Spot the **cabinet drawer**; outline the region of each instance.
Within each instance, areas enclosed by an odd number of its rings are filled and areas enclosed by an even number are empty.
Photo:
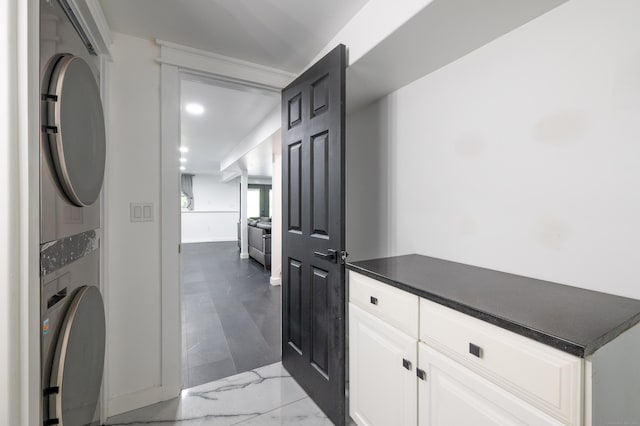
[[[360,274],[349,271],[349,301],[404,332],[412,337],[418,339],[418,323],[419,297],[375,280]]]
[[[421,298],[420,305],[420,339],[443,352],[535,406],[567,424],[578,425],[581,420],[581,401],[582,363],[581,359],[535,341],[430,301]]]

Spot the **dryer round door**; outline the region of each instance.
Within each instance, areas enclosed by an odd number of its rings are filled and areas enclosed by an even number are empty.
[[[104,116],[98,87],[90,66],[81,58],[66,53],[52,58],[43,87],[46,92],[42,95],[45,107],[43,114],[43,129],[48,135],[51,158],[61,189],[72,203],[80,207],[89,206],[96,201],[100,193],[104,177],[106,148]]]
[[[61,328],[54,356],[50,381],[50,389],[54,390],[49,397],[49,420],[57,419],[57,425],[66,426],[91,424],[94,417],[99,398],[103,374],[105,351],[105,318],[103,301],[97,286],[84,286],[78,290],[69,307]]]

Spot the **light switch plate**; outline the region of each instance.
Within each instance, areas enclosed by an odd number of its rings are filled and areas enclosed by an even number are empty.
[[[154,218],[153,209],[153,203],[137,202],[130,202],[130,222],[153,222]]]

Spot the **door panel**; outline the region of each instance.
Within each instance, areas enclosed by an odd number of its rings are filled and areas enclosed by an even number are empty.
[[[288,206],[288,226],[286,227],[288,230],[301,231],[302,229],[301,221],[302,207],[302,196],[301,192],[302,186],[302,172],[301,168],[302,158],[302,154],[301,140],[288,146],[288,166],[289,170],[288,177],[289,193]]]
[[[344,114],[346,48],[341,44],[282,91],[282,139],[284,159],[283,164],[283,259],[288,259],[288,267],[283,269],[283,365],[334,423],[341,426],[345,421],[345,311],[344,266],[339,257],[345,246],[344,235]]]
[[[320,134],[312,137],[311,143],[312,147],[311,156],[311,177],[312,181],[311,185],[312,191],[311,197],[312,229],[312,236],[316,237],[325,238],[329,235],[328,225],[329,207],[327,195],[329,191],[329,156],[328,133],[324,132]]]
[[[329,375],[328,368],[328,357],[329,353],[328,336],[331,324],[329,320],[329,304],[328,289],[329,273],[320,269],[314,268],[312,282],[312,294],[311,309],[312,307],[311,323],[312,327],[311,332],[311,337],[312,346],[311,350],[312,356],[312,363],[327,379]]]
[[[471,424],[481,426],[492,426],[496,425],[513,426],[535,425],[544,426],[563,424],[475,373],[424,344],[419,343],[419,367],[426,372],[425,380],[419,380],[419,426],[442,426]]]
[[[288,325],[289,329],[287,334],[288,338],[288,344],[292,345],[295,350],[301,353],[301,326],[302,320],[301,293],[302,271],[300,262],[293,259],[289,259],[289,266],[288,270],[289,282],[287,289],[289,302],[286,311],[287,315],[285,323]]]

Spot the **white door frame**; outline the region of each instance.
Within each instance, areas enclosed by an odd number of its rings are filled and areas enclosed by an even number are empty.
[[[40,373],[39,216],[38,200],[39,176],[39,0],[6,0],[0,2],[0,203],[0,304],[0,424],[40,425]]]
[[[181,210],[178,202],[180,195],[179,147],[180,143],[180,83],[185,75],[195,75],[219,81],[278,91],[296,77],[292,74],[255,64],[159,40],[155,41],[160,46],[161,82],[160,94],[161,114],[161,198],[160,206],[161,236],[162,352],[162,383],[175,395],[180,392],[182,380],[182,363],[181,290],[180,256],[179,252],[181,240]]]

